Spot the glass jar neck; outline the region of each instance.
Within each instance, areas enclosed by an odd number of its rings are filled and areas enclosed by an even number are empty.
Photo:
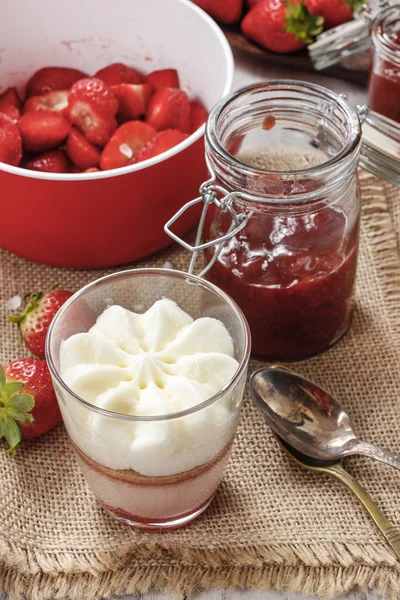
[[[387,8],[379,13],[374,20],[372,26],[372,40],[375,52],[379,54],[385,59],[400,67],[400,5],[395,5]]]
[[[312,201],[342,192],[351,181],[358,164],[361,140],[361,130],[357,114],[342,97],[316,85],[296,81],[286,80],[257,84],[241,89],[216,105],[210,114],[206,129],[206,149],[209,165],[219,183],[229,191],[243,192],[254,197],[258,202],[277,203],[299,203]]]

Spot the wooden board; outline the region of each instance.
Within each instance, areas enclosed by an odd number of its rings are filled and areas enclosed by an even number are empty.
[[[259,59],[267,61],[272,65],[287,67],[310,72],[315,70],[306,50],[294,53],[286,54],[280,54],[269,51],[254,43],[253,43],[244,36],[237,27],[229,28],[225,27],[224,32],[231,46]],[[368,73],[370,61],[370,56],[369,52],[365,52],[348,58],[340,64],[320,72],[322,74],[343,79],[349,81],[366,85],[368,78]]]

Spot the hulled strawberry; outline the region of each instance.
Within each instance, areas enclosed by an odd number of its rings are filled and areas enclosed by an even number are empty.
[[[3,109],[12,106],[21,111],[21,101],[18,95],[17,91],[15,87],[8,87],[0,96],[0,112],[3,112]]]
[[[99,146],[104,146],[110,138],[116,127],[116,122],[114,118],[118,109],[118,100],[114,94],[102,80],[95,78],[82,79],[72,86],[68,96],[69,104],[68,114],[70,120],[76,127],[82,131],[89,142]]]
[[[153,89],[150,85],[145,83],[146,84],[122,84],[111,86],[111,90],[115,95],[119,103],[117,118],[123,121],[126,120],[133,120],[137,119],[145,114],[150,98],[153,93]]]
[[[168,129],[158,133],[153,140],[148,143],[145,147],[140,150],[130,163],[131,164],[143,161],[156,156],[174,147],[178,144],[186,139],[189,136],[177,130]]]
[[[262,0],[253,7],[242,20],[241,27],[243,34],[264,47],[275,52],[284,53],[293,52],[301,49],[307,44],[311,43],[316,35],[323,30],[323,18],[312,14],[304,5],[303,0],[293,0],[286,2],[282,0]]]
[[[62,67],[45,67],[35,72],[28,82],[27,87],[27,97],[41,95],[56,90],[65,90],[70,88],[74,83],[83,78],[88,77],[85,73],[77,69]]]
[[[102,170],[114,169],[128,165],[136,156],[138,152],[154,139],[157,133],[155,129],[148,124],[141,121],[130,121],[120,126],[111,138],[105,147],[101,155],[100,166]]]
[[[137,70],[122,63],[113,63],[101,69],[95,73],[94,77],[100,79],[108,86],[116,85],[125,83],[132,84],[140,84],[143,79],[142,75]]]
[[[30,152],[40,152],[54,148],[60,145],[68,135],[71,128],[71,123],[60,113],[56,111],[42,110],[40,111],[34,111],[25,113],[18,122],[19,129],[25,149]]]
[[[231,24],[237,22],[240,18],[242,12],[243,0],[191,0],[197,5],[204,10],[214,18],[226,24]]]
[[[11,105],[3,107],[0,111],[3,115],[4,114],[9,117],[13,124],[17,124],[19,122],[21,115],[19,109],[14,106]]]
[[[25,168],[28,169],[42,172],[55,173],[66,173],[70,172],[70,168],[68,160],[64,152],[60,150],[49,150],[51,151],[44,152],[36,156],[25,164]]]
[[[179,89],[173,88],[164,88],[156,92],[151,98],[148,107],[146,118],[147,123],[159,131],[166,129],[176,129],[185,133],[190,133],[190,119],[191,107],[189,99],[185,92]]]
[[[23,341],[29,350],[36,356],[43,359],[45,355],[45,341],[48,329],[52,320],[59,309],[72,295],[70,291],[58,289],[54,287],[45,293],[39,292],[34,292],[30,294],[29,301],[22,313],[8,318],[9,322],[18,324]]]
[[[366,2],[363,0],[305,0],[305,5],[312,14],[321,16],[324,20],[324,27],[327,29],[340,25],[352,19],[354,12],[358,12]]]
[[[85,170],[96,167],[99,165],[101,153],[99,148],[90,143],[80,131],[73,127],[68,137],[66,145],[66,151],[71,161],[80,169]]]
[[[191,104],[190,120],[191,124],[191,132],[193,133],[205,123],[207,119],[208,115],[207,111],[203,105],[200,101],[192,101]]]
[[[40,436],[62,422],[61,415],[47,365],[44,360],[28,358],[13,361],[0,368],[0,439],[4,437],[9,446],[9,452],[14,452],[23,439],[31,439]]]
[[[19,166],[22,156],[22,140],[18,128],[11,118],[5,114],[0,112],[0,161],[13,166]]]
[[[147,83],[151,85],[153,89],[157,91],[161,89],[169,87],[176,88],[180,88],[180,84],[178,72],[174,69],[164,69],[162,70],[157,70],[150,73],[145,78]]]
[[[68,105],[68,90],[55,90],[57,91],[48,92],[40,96],[31,96],[25,103],[23,109],[24,113],[32,111],[48,110],[64,112]]]

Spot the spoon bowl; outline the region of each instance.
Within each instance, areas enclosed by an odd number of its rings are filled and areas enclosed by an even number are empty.
[[[278,436],[293,448],[308,457],[325,461],[338,461],[349,455],[361,454],[386,463],[400,470],[400,457],[395,453],[375,447],[358,439],[352,419],[344,407],[326,391],[313,382],[281,366],[258,369],[251,375],[249,385],[252,398],[268,423]]]
[[[262,413],[267,415],[271,426],[281,438],[298,451],[316,459],[329,460],[338,460],[347,454],[351,454],[352,447],[356,438],[351,417],[331,395],[313,382],[283,367],[274,367],[255,371],[250,378],[250,389],[253,399]]]

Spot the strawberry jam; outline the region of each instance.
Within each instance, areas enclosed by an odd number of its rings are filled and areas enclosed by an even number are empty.
[[[211,178],[199,189],[205,205],[196,240],[202,239],[191,251],[205,250],[207,263],[201,273],[230,295],[242,309],[250,325],[253,355],[270,360],[301,360],[327,350],[345,334],[351,322],[358,248],[360,208],[360,192],[357,173],[361,144],[361,128],[358,116],[344,99],[330,91],[308,83],[277,80],[248,86],[221,100],[211,112],[206,127],[206,154]]]
[[[395,121],[400,122],[400,68],[394,77],[388,75],[389,69],[392,71],[390,67],[385,69],[385,73],[381,75],[371,72],[369,83],[368,98],[369,107],[376,112]]]
[[[225,245],[208,277],[227,292],[239,305],[247,317],[251,330],[254,355],[274,360],[299,360],[324,351],[336,342],[348,329],[351,319],[358,246],[358,221],[348,230],[346,217],[340,208],[327,207],[317,212],[307,212],[297,215],[288,208],[288,216],[263,213],[258,209],[251,214],[244,230]],[[221,213],[218,218],[215,214],[209,233],[213,237],[225,229],[225,214]]]
[[[368,102],[371,109],[393,120],[400,122],[400,8],[395,6],[378,15],[372,34],[374,49],[372,65],[369,81],[368,94]]]

